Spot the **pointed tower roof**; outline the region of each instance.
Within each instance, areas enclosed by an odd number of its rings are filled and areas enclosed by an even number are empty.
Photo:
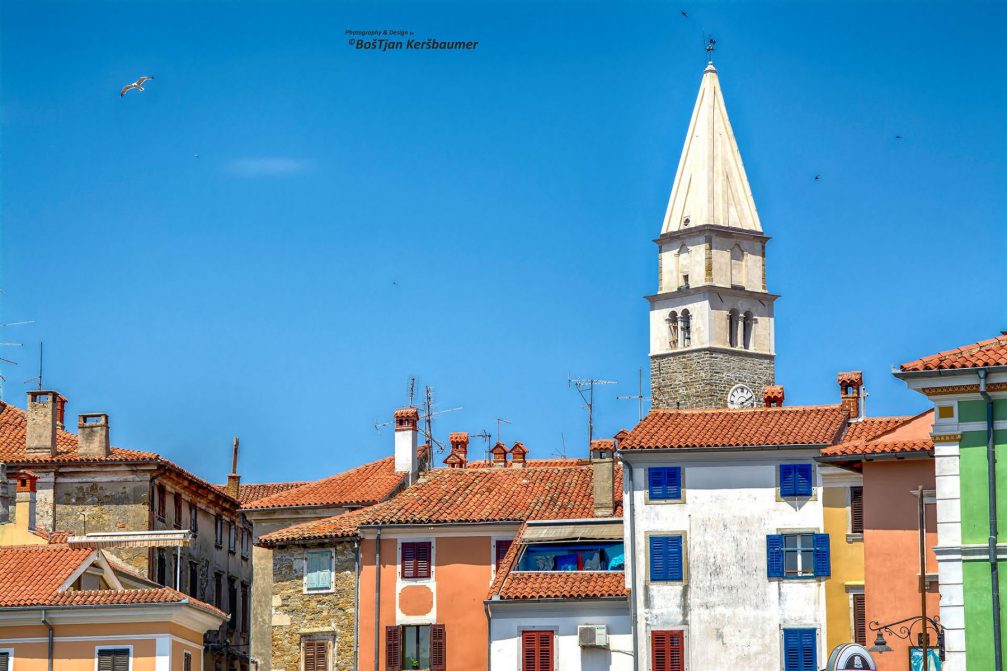
[[[728,117],[716,69],[711,62],[704,71],[698,96],[693,112],[662,228],[662,234],[673,233],[690,227],[711,224],[761,233],[761,226],[737,144]]]

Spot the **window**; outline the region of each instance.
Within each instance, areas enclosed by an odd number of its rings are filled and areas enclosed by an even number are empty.
[[[192,671],[192,656],[191,652],[187,651],[183,651],[183,671]]]
[[[238,593],[236,580],[233,578],[228,578],[228,608],[227,613],[231,616],[227,624],[228,629],[232,631],[236,628],[238,611]]]
[[[162,550],[156,550],[156,579],[157,583],[166,587],[167,560]]]
[[[594,543],[542,543],[527,545],[518,563],[518,571],[603,571],[624,570],[624,544],[619,542],[596,542]]]
[[[304,662],[303,671],[328,671],[328,641],[324,639],[316,639],[304,638],[302,641],[302,653]]]
[[[506,555],[512,544],[512,540],[505,540],[501,539],[496,541],[495,546],[495,550],[494,567],[498,567]]]
[[[236,529],[234,521],[228,521],[228,551],[230,554],[234,554],[236,550]]]
[[[650,536],[649,541],[650,563],[650,578],[651,582],[666,581],[672,582],[683,580],[683,544],[681,535],[672,535],[670,536]]]
[[[189,529],[192,533],[195,538],[198,532],[198,506],[191,502],[189,509],[189,515],[190,519],[189,524]]]
[[[865,594],[851,594],[851,600],[854,642],[864,646],[867,646],[866,623],[866,611]]]
[[[386,670],[391,671],[409,670],[446,671],[446,634],[444,625],[433,624],[416,626],[386,626]]]
[[[731,309],[728,315],[728,342],[730,347],[737,347],[739,342],[738,335],[738,328],[740,321],[739,313],[737,309]]]
[[[745,311],[743,318],[743,345],[744,349],[748,350],[752,349],[752,344],[755,320],[754,316],[751,312]]]
[[[163,485],[157,485],[157,503],[156,514],[159,521],[165,521],[166,511],[166,491]]]
[[[736,244],[731,250],[731,260],[730,269],[731,271],[730,284],[735,287],[743,287],[745,283],[744,253],[740,246]]]
[[[863,521],[863,486],[854,486],[850,488],[850,532],[854,534],[862,534],[864,530]]]
[[[332,550],[314,550],[306,552],[305,563],[305,592],[327,591],[332,589]]]
[[[242,527],[241,534],[241,555],[243,559],[247,559],[249,550],[249,542],[251,535],[251,530]]]
[[[10,661],[11,661],[11,650],[5,650],[0,652],[0,671],[10,671],[11,667]]]
[[[783,629],[784,641],[784,671],[818,671],[817,659],[816,629]]]
[[[650,500],[682,500],[681,481],[681,467],[651,467],[647,469],[648,493]]]
[[[221,516],[217,515],[215,519],[215,548],[223,548],[223,520]]]
[[[691,316],[688,310],[683,310],[680,320],[681,342],[681,347],[686,348],[691,346]],[[689,277],[686,276],[686,282]]]
[[[812,495],[812,464],[780,464],[779,469],[779,489],[781,498],[794,497],[808,497]]]
[[[522,631],[522,671],[554,671],[554,631]]]
[[[182,517],[182,499],[181,494],[176,493],[173,497],[174,515],[173,526],[177,529],[181,529]]]
[[[684,671],[684,636],[682,631],[652,630],[651,635],[651,671]]]
[[[240,631],[243,633],[249,633],[249,587],[248,583],[242,582],[241,587],[241,627]]]
[[[401,578],[431,578],[431,542],[402,542],[401,547]]]
[[[194,561],[189,561],[188,580],[188,594],[194,598],[198,598],[198,564]]]
[[[214,603],[213,605],[219,609],[223,609],[223,574],[220,572],[215,572],[214,579]]]
[[[679,337],[679,317],[677,312],[671,311],[666,320],[668,327],[669,345],[670,349],[676,349],[680,346]]]
[[[131,652],[130,648],[98,648],[96,652],[97,654],[97,671],[129,671],[130,665],[130,656]]]
[[[789,534],[772,534],[767,537],[767,560],[769,577],[795,578],[828,577],[830,573],[830,547],[828,534],[810,533],[791,533]]]

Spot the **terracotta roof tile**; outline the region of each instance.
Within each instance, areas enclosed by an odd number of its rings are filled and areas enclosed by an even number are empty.
[[[257,500],[304,485],[311,481],[297,481],[295,482],[253,483],[239,485],[238,500],[243,506]],[[214,487],[221,491],[226,493],[227,489],[227,484],[215,484]]]
[[[354,536],[359,527],[367,525],[520,522],[531,519],[569,519],[594,517],[593,494],[593,469],[591,465],[536,466],[533,459],[527,468],[498,467],[494,468],[435,469],[427,477],[388,500],[367,508],[286,528],[260,537],[259,541],[263,546]],[[622,470],[617,465],[613,491],[617,506],[614,516],[621,516]]]
[[[505,581],[499,594],[501,599],[508,600],[543,599],[591,599],[625,597],[630,593],[625,584],[625,574],[621,571],[577,571],[555,572],[511,572]]]
[[[620,445],[620,450],[649,449],[805,445],[827,445],[834,442],[847,421],[847,414],[837,405],[815,406],[765,407],[741,409],[690,409],[684,410],[654,409],[633,429]]]
[[[921,358],[901,365],[900,370],[905,372],[920,371],[948,370],[994,366],[1007,366],[1007,335],[1001,335],[994,338]]]
[[[405,474],[395,472],[393,457],[388,457],[341,473],[255,500],[243,506],[246,509],[256,509],[319,506],[369,505],[385,499],[399,489],[403,483]]]
[[[854,423],[839,444],[821,450],[821,457],[840,457],[845,456],[856,457],[889,454],[903,454],[917,452],[928,452],[932,454],[934,447],[931,435],[933,424],[933,410],[931,409],[915,416],[905,417],[869,418],[877,421],[855,433],[854,428],[869,421],[868,419]]]

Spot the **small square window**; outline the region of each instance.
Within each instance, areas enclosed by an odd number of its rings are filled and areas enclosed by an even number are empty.
[[[431,577],[431,542],[403,542],[401,546],[401,577],[409,579],[425,579]]]
[[[811,464],[780,464],[779,469],[779,490],[781,498],[796,497],[811,497],[813,492],[813,472]]]
[[[324,592],[332,589],[332,566],[333,556],[331,550],[311,550],[305,554],[305,592]]]
[[[666,500],[677,501],[682,499],[682,467],[651,467],[647,469],[648,493],[649,500]]]

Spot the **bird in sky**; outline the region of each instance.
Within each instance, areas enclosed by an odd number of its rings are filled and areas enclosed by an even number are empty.
[[[899,134],[898,133],[895,137],[895,139],[902,139],[902,136]]]
[[[126,93],[131,90],[144,91],[143,84],[147,81],[155,79],[151,76],[142,76],[135,82],[127,85],[122,88],[120,95],[122,98]]]
[[[816,181],[820,181],[820,175],[815,175],[814,180]]]
[[[688,18],[688,13],[684,10],[680,10],[681,17]]]

